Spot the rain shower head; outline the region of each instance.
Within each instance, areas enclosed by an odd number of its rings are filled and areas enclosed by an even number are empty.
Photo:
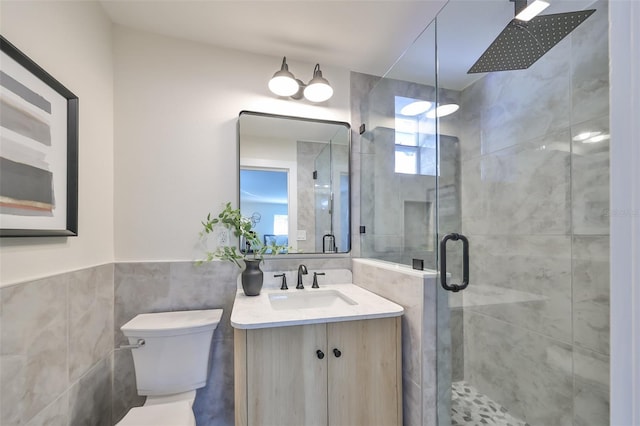
[[[526,22],[514,18],[498,36],[489,47],[469,70],[467,74],[512,70],[518,70],[528,68],[590,16],[596,9],[538,16]]]

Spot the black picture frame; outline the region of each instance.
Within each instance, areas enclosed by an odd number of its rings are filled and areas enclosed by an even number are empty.
[[[21,146],[22,133],[30,133],[20,122],[32,119],[28,108],[34,109],[29,99],[35,99],[35,104],[47,103],[48,99],[31,90],[24,81],[36,82],[37,87],[43,87],[50,97],[49,116],[54,130],[48,130],[47,122],[40,127],[46,127],[50,135],[48,140],[49,146],[42,149],[56,155],[55,168],[44,170],[22,163],[6,154],[3,155],[3,148],[0,144],[0,219],[0,237],[66,237],[78,235],[78,162],[79,98],[23,53],[0,34],[0,45],[2,54],[15,61],[7,60],[0,61],[0,96],[3,110],[7,107],[10,112],[18,111],[18,119],[12,120],[10,114],[5,114],[5,119],[0,118],[0,133],[3,137],[2,142],[15,153],[25,149]],[[36,200],[35,196],[28,200],[12,198],[15,193],[35,192],[39,194],[46,192],[47,201]],[[24,178],[21,169],[36,170],[37,177]],[[2,133],[19,135],[13,141],[7,141]],[[66,170],[66,173],[55,174],[55,170]],[[20,103],[25,104],[25,111],[20,110]],[[5,68],[12,67],[12,75]],[[63,127],[66,113],[66,129]],[[55,203],[61,199],[65,201]]]

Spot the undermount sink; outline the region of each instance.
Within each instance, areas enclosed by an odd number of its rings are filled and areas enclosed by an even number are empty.
[[[355,301],[336,290],[318,290],[302,291],[290,290],[286,293],[273,293],[269,294],[269,301],[273,310],[287,310],[337,307],[353,305],[358,305]]]

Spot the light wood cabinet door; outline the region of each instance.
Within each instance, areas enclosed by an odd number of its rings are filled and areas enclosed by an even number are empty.
[[[235,396],[236,426],[402,426],[401,322],[398,317],[369,320],[250,330],[235,330]],[[322,351],[322,358],[318,357],[317,351]]]
[[[328,324],[327,336],[328,340],[328,426],[363,426],[382,425],[387,426],[402,425],[402,383],[401,360],[401,340],[400,317],[334,323]]]
[[[327,426],[327,379],[326,324],[309,325],[251,330],[247,330],[246,360],[247,406],[248,424],[252,426],[316,426]],[[324,357],[320,360],[317,350],[323,351]]]

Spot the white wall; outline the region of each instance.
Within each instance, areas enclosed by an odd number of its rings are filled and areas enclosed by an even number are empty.
[[[114,237],[113,229],[113,65],[111,23],[97,2],[66,2],[2,1],[0,21],[3,36],[79,97],[79,211],[78,236],[67,238],[4,238],[0,240],[0,286],[110,262],[113,258]]]
[[[249,54],[116,27],[114,40],[115,48],[115,261],[192,260],[202,255],[198,243],[199,224],[209,211],[217,212],[225,201],[237,201],[237,137],[236,125],[239,112],[245,110],[345,121],[349,121],[349,71],[323,66],[323,74],[335,89],[334,97],[324,104],[317,106],[304,101],[278,99],[267,90],[268,81],[281,64],[281,58]],[[314,65],[288,61],[290,70],[302,80],[310,79]]]
[[[611,85],[610,96],[611,114],[610,118],[611,126],[611,209],[610,213],[611,225],[611,323],[611,382],[611,426],[640,426],[640,269],[637,262],[640,257],[640,159],[640,71],[640,2],[619,0],[610,2],[610,67]]]

